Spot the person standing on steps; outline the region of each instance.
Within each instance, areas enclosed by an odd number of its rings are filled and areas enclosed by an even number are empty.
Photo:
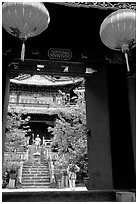
[[[38,150],[38,147],[39,149],[41,142],[41,140],[38,134],[36,138],[35,137],[35,142],[36,150]]]
[[[71,190],[74,191],[75,191],[75,187],[76,177],[76,173],[79,172],[80,168],[75,164],[74,165],[73,161],[71,161],[67,169],[68,176],[69,180],[69,185]]]

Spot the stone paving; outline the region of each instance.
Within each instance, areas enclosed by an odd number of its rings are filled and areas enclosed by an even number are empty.
[[[31,187],[30,189],[28,188],[26,189],[2,189],[2,192],[32,192],[36,191],[34,192],[38,191],[36,192],[43,191],[52,191],[50,192],[55,191],[71,191],[70,188],[63,188],[59,189],[55,188],[44,188],[46,189],[42,188],[32,189]],[[76,186],[75,191],[88,191],[86,187],[77,187]]]

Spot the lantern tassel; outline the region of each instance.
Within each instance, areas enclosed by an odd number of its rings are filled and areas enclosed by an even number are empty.
[[[128,56],[127,52],[124,53],[125,57],[127,66],[127,71],[130,72],[129,64],[128,60]]]
[[[25,53],[25,44],[24,41],[22,45],[21,56],[21,60],[24,61]]]

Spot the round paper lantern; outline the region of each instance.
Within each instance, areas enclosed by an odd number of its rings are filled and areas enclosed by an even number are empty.
[[[43,3],[37,2],[4,2],[2,6],[2,25],[7,32],[17,37],[23,41],[22,51],[21,55],[21,59],[24,60],[25,45],[24,43],[27,38],[31,37],[35,37],[35,36],[40,34],[41,33],[47,28],[50,21],[49,13]]]
[[[114,50],[120,50],[124,53],[126,58],[127,66],[128,71],[129,71],[129,67],[128,60],[127,52],[129,49],[134,47],[136,42],[136,12],[133,10],[125,9],[121,9],[114,12],[105,18],[100,28],[100,36],[103,43],[108,47]]]

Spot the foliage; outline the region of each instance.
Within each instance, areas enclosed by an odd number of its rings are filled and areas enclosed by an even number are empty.
[[[58,160],[56,165],[67,166],[67,165],[71,159],[72,160],[76,162],[80,167],[85,168],[85,172],[87,169],[87,136],[86,117],[85,102],[84,98],[84,94],[78,94],[78,98],[76,100],[76,105],[72,106],[64,112],[62,110],[58,115],[58,119],[56,119],[54,128],[50,127],[49,127],[48,131],[51,131],[54,137],[53,138],[52,145],[58,146]]]
[[[11,152],[15,151],[20,147],[25,147],[28,139],[26,136],[27,133],[29,129],[28,125],[26,129],[22,126],[26,124],[27,124],[30,119],[30,117],[29,116],[22,120],[21,113],[16,113],[13,108],[9,114],[8,112],[7,119],[6,136],[5,147],[5,151],[9,151]]]
[[[17,172],[20,166],[20,162],[16,161],[12,162],[14,161],[8,161],[6,162],[5,163],[5,169],[3,170],[10,172],[11,170],[15,170]]]
[[[5,141],[5,152],[4,165],[3,163],[4,170],[3,174],[5,174],[5,172],[9,172],[14,171],[17,173],[20,166],[20,161],[22,160],[13,159],[15,155],[15,157],[16,159],[16,153],[17,149],[22,149],[26,148],[27,141],[28,139],[26,136],[27,132],[29,131],[29,127],[27,126],[26,130],[23,126],[24,125],[26,125],[30,119],[30,117],[26,117],[25,119],[22,119],[21,114],[23,113],[16,113],[14,109],[12,109],[14,108],[10,109],[10,113],[8,113],[7,118],[6,136]],[[13,157],[8,158],[6,155],[6,152],[13,156]]]

